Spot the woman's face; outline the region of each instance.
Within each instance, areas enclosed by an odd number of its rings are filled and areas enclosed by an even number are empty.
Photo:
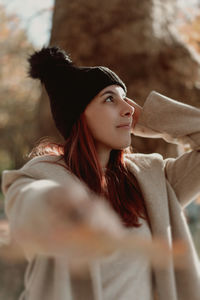
[[[111,85],[102,90],[88,105],[85,110],[84,113],[88,127],[95,141],[96,148],[105,148],[110,150],[115,149],[123,149],[131,145],[131,141],[132,117],[134,112],[134,108],[127,103],[127,99],[124,90],[120,86],[116,85]]]

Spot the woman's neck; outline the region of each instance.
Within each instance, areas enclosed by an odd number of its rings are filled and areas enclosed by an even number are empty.
[[[110,156],[111,149],[105,148],[107,147],[103,147],[99,145],[98,146],[97,148],[96,146],[97,153],[101,168],[102,168],[103,172],[106,170],[109,160]]]

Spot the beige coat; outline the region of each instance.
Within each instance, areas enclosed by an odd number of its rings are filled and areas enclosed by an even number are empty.
[[[154,270],[156,286],[159,300],[200,300],[200,269],[199,262],[182,209],[193,200],[200,192],[200,110],[196,108],[174,101],[155,92],[151,92],[144,105],[142,114],[135,128],[135,135],[157,138],[163,137],[168,142],[187,144],[192,150],[175,159],[171,158],[164,160],[161,155],[157,154],[146,155],[142,154],[130,154],[126,156],[126,164],[130,171],[134,174],[138,181],[142,191],[150,220],[153,237],[163,237],[170,246],[174,240],[182,239],[188,243],[189,249],[184,259],[188,266],[186,270],[178,271],[174,269],[172,259],[165,271]],[[55,157],[43,156],[29,161],[21,170],[5,171],[3,175],[3,190],[5,194],[6,210],[10,223],[13,235],[17,237],[18,228],[25,225],[32,235],[37,234],[36,225],[45,220],[48,225],[48,209],[45,205],[43,199],[45,193],[54,181],[66,185],[71,175],[61,166],[51,164],[47,161],[55,160]],[[69,274],[60,257],[49,258],[40,252],[30,263],[26,278],[26,292],[21,299],[34,300],[66,300],[71,299],[69,284]],[[95,289],[94,278],[90,279],[81,287],[80,283],[72,282],[72,286],[78,284],[82,297],[77,296],[77,299],[94,299],[92,293],[96,294],[95,299],[98,299],[98,293]]]

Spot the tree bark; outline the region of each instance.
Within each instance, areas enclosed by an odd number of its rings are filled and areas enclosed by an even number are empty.
[[[128,96],[132,98],[142,105],[150,91],[154,90],[173,98],[195,106],[199,106],[200,93],[199,89],[200,85],[199,82],[200,78],[199,73],[200,60],[198,55],[189,46],[184,43],[179,34],[175,24],[175,20],[179,11],[177,1],[171,0],[161,1],[163,0],[116,0],[106,1],[90,0],[86,1],[82,0],[71,1],[61,0],[56,0],[53,18],[53,23],[50,44],[59,46],[64,49],[70,54],[73,61],[79,65],[89,66],[98,65],[104,65],[115,71],[125,82],[128,88]],[[142,139],[134,137],[133,143],[137,150],[147,153],[156,151],[160,153],[166,158],[169,154],[172,156],[177,156],[177,147],[166,143],[161,140],[152,140]],[[47,106],[42,98],[40,109],[41,119],[41,123],[49,124],[50,117],[50,113],[47,114]],[[57,135],[51,122],[50,129],[46,128],[42,131],[47,135]]]

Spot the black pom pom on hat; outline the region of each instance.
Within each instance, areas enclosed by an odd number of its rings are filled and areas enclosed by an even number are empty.
[[[49,97],[52,115],[58,130],[66,140],[69,136],[73,126],[87,106],[91,101],[101,90],[110,85],[120,85],[126,93],[126,87],[122,80],[111,70],[103,66],[87,67],[78,67],[73,63],[65,51],[60,49],[59,47],[54,46],[52,47],[47,47],[33,53],[28,59],[29,65],[30,67],[28,72],[29,76],[35,79],[39,79],[44,85]]]
[[[32,55],[28,59],[30,66],[29,72],[29,76],[35,79],[39,79],[42,81],[44,76],[48,74],[48,70],[52,72],[54,68],[58,67],[59,65],[72,66],[73,64],[71,60],[67,54],[62,50],[61,50],[57,47],[49,47],[47,48],[42,48],[42,50],[41,51],[37,51]]]

